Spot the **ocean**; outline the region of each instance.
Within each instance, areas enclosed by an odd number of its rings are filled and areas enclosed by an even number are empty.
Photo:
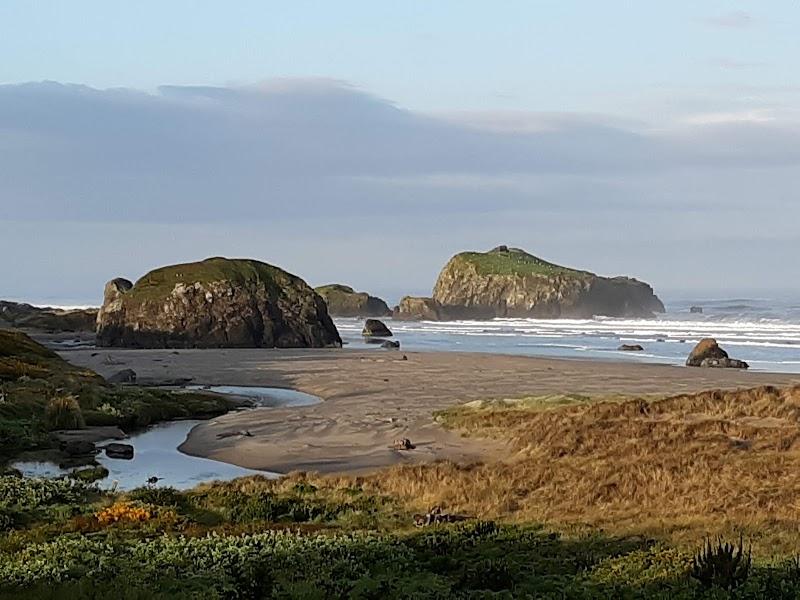
[[[495,319],[482,321],[412,322],[383,319],[406,350],[486,352],[534,356],[602,359],[652,363],[683,364],[694,344],[703,337],[714,337],[732,357],[748,361],[752,370],[800,373],[800,301],[737,298],[733,299],[677,300],[666,303],[667,312],[652,319],[595,318],[591,319]],[[360,336],[363,319],[336,318],[335,322],[343,339],[349,348],[369,348]],[[642,352],[618,351],[620,344],[640,344],[645,348]],[[702,306],[703,314],[690,314],[690,306]]]

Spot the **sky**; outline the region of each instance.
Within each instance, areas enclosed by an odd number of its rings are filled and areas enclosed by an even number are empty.
[[[800,1],[763,2],[557,1],[318,2],[106,1],[38,2],[0,1],[0,149],[0,257],[0,297],[55,303],[98,303],[106,280],[119,276],[135,279],[156,266],[220,255],[259,258],[298,274],[314,285],[340,281],[396,301],[403,293],[428,294],[444,261],[458,251],[487,249],[500,244],[518,246],[549,260],[610,275],[626,274],[648,281],[663,295],[731,296],[800,293],[800,70]]]

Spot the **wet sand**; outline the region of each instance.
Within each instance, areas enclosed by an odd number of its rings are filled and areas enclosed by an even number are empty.
[[[126,367],[135,370],[141,383],[191,378],[192,384],[265,386],[291,388],[321,397],[323,403],[306,407],[257,409],[229,414],[196,426],[180,449],[186,453],[256,469],[285,473],[296,470],[327,472],[365,472],[401,462],[449,459],[464,462],[503,459],[506,448],[502,442],[468,439],[440,428],[431,416],[434,411],[477,399],[506,398],[555,393],[608,394],[675,394],[707,389],[800,384],[800,375],[610,362],[450,352],[428,353],[398,351],[234,349],[208,350],[78,350],[61,352],[68,361],[92,368],[106,377]],[[417,447],[408,452],[388,448],[398,438],[409,438]],[[229,436],[225,433],[247,430],[253,437]]]

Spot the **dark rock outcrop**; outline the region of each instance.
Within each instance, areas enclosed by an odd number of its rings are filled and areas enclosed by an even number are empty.
[[[104,346],[156,348],[221,347],[318,347],[341,346],[341,340],[323,299],[301,279],[269,264],[247,259],[211,258],[200,262],[176,265],[153,270],[133,284],[124,279],[114,279],[106,285],[103,305],[97,316],[97,345]]]
[[[440,304],[433,299],[428,297],[418,297],[406,296],[401,299],[399,305],[393,309],[393,319],[398,320],[424,320],[436,321],[444,319]]]
[[[384,300],[363,292],[357,292],[351,287],[339,284],[331,284],[315,288],[316,292],[325,300],[330,315],[338,317],[378,317],[389,316],[393,313]]]
[[[61,446],[62,451],[69,456],[75,456],[94,455],[96,452],[95,444],[86,440],[70,440],[63,443]]]
[[[128,444],[114,442],[107,444],[104,448],[107,458],[129,460],[134,457],[134,448],[132,445]]]
[[[381,345],[382,348],[387,349],[399,349],[400,347],[400,341],[386,340]]]
[[[642,351],[644,350],[643,346],[642,346],[638,344],[623,344],[617,348],[620,351]]]
[[[729,358],[727,352],[721,348],[715,340],[711,338],[704,338],[699,341],[690,353],[686,362],[686,366],[694,366],[699,367],[704,359],[725,359]]]
[[[690,309],[690,313],[695,314],[702,314],[703,312],[703,308],[699,306],[691,306]]]
[[[0,301],[0,325],[17,328],[44,331],[52,333],[71,332],[94,332],[98,309],[63,309],[48,307],[38,307],[27,304],[7,301]]]
[[[377,319],[367,319],[362,331],[362,336],[367,337],[392,337],[392,333],[386,325],[381,321]]]
[[[744,361],[730,358],[727,352],[721,348],[715,340],[711,338],[704,338],[698,342],[687,359],[686,366],[697,367],[746,369],[750,366]]]
[[[664,312],[664,307],[649,285],[632,278],[622,277],[609,278],[547,262],[519,249],[501,246],[488,252],[464,252],[453,257],[442,270],[434,288],[433,299],[439,306],[439,313],[446,318],[482,319],[498,317],[571,318],[589,318],[596,315],[623,317],[651,317],[655,313]]]

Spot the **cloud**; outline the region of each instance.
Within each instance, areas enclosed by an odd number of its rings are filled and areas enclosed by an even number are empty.
[[[340,280],[369,290],[425,291],[445,259],[455,251],[511,243],[559,261],[609,274],[626,273],[669,286],[688,279],[702,281],[709,264],[695,259],[699,241],[729,259],[712,261],[717,279],[738,278],[753,260],[738,241],[748,229],[771,232],[800,220],[800,209],[794,199],[800,165],[800,115],[766,111],[709,111],[657,124],[598,114],[516,112],[420,114],[341,81],[281,79],[244,87],[163,86],[155,94],[126,89],[105,90],[50,82],[0,86],[0,255],[20,257],[0,264],[5,293],[24,297],[64,286],[64,295],[80,301],[81,290],[101,291],[103,282],[114,275],[134,277],[159,264],[218,255],[252,256],[280,264],[318,283]],[[755,266],[747,281],[767,281],[771,271]],[[797,235],[793,227],[781,233],[781,248]],[[656,254],[651,248],[673,248],[675,255]]]
[[[731,29],[744,29],[749,28],[755,25],[756,20],[752,14],[742,10],[738,10],[704,18],[701,21],[706,25],[711,27]]]

